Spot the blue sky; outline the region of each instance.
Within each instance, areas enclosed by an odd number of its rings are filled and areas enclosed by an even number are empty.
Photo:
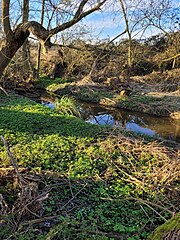
[[[87,17],[83,22],[87,25],[87,29],[91,29],[93,36],[97,36],[101,39],[109,39],[113,38],[125,30],[125,26],[124,21],[122,15],[118,10],[119,6],[117,0],[117,6],[114,8],[117,10],[116,13],[113,13],[113,9],[111,9],[111,7],[105,9],[100,12],[97,12]],[[161,31],[156,28],[151,27],[147,29],[144,35],[144,37],[148,37],[149,36],[154,35]],[[173,9],[178,8],[180,11],[180,0],[172,0],[173,5]],[[140,32],[137,36],[137,38],[141,36]]]
[[[100,11],[88,16],[79,24],[65,31],[66,32],[63,33],[68,35],[68,32],[73,32],[74,30],[74,37],[76,38],[78,31],[78,26],[82,26],[83,23],[87,27],[84,27],[90,34],[86,36],[84,34],[85,38],[88,39],[95,39],[93,40],[99,39],[108,40],[113,38],[125,30],[125,27],[124,20],[121,13],[119,0],[116,0],[116,6],[113,6],[111,0],[108,0],[108,7],[107,5]],[[17,5],[18,1],[14,0],[11,1],[12,7],[13,14],[12,12],[13,19],[16,13],[17,17],[20,15],[19,5]],[[157,34],[159,32],[160,32],[157,28],[153,28],[151,27],[146,30],[144,37],[146,37]],[[37,19],[38,21],[40,18],[40,12],[33,12],[32,11],[33,15],[31,15],[31,20]],[[179,13],[180,11],[180,0],[172,0],[173,4],[173,8],[179,8]],[[32,8],[36,9],[37,5],[36,0],[32,0],[30,1],[31,5],[31,9]],[[142,35],[138,34],[137,37],[138,38]],[[123,38],[127,37],[123,34]],[[78,36],[82,37],[83,35],[83,34]],[[72,37],[71,33],[70,36]],[[46,20],[45,23],[46,25]]]

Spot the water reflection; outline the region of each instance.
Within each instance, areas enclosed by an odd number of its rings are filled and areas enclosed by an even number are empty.
[[[173,140],[180,141],[180,121],[165,117],[157,117],[144,114],[138,112],[126,111],[118,109],[114,109],[110,108],[109,109],[105,109],[96,105],[83,104],[83,110],[84,108],[86,113],[85,120],[88,122],[95,124],[106,125],[110,125],[121,126],[125,128],[138,133],[145,134],[151,136],[153,136],[157,134],[160,136]]]
[[[93,124],[106,125],[111,125],[123,127],[129,130],[139,133],[148,135],[153,136],[157,134],[162,137],[180,142],[180,121],[165,117],[157,117],[137,112],[127,111],[111,108],[104,108],[100,106],[95,104],[79,103],[80,110],[84,120],[88,122]],[[41,103],[51,108],[55,108],[55,104],[51,101],[47,101],[43,100]]]
[[[41,104],[53,109],[55,109],[55,103],[53,102],[43,100],[42,99]]]

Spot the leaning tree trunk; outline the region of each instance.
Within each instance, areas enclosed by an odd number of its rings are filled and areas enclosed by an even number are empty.
[[[18,26],[15,31],[12,31],[10,24],[9,11],[10,5],[10,1],[8,0],[2,0],[2,20],[5,37],[5,41],[1,49],[0,54],[0,77],[1,77],[5,69],[8,65],[17,51],[23,44],[25,42],[29,35],[29,31],[26,30],[28,29],[24,29],[24,32],[21,28],[21,25]]]
[[[15,38],[10,41],[6,41],[5,45],[2,48],[0,52],[0,77],[1,77],[5,69],[11,61],[17,51],[23,44],[25,42],[29,35],[29,33],[25,33],[21,32],[23,33],[17,38]]]

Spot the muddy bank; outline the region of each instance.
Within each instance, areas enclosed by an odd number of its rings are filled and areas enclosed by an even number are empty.
[[[11,90],[15,90],[19,94],[33,95],[35,94],[40,96],[39,91],[47,92],[55,96],[71,95],[77,99],[91,103],[97,103],[101,105],[106,106],[145,113],[158,116],[169,117],[176,119],[180,119],[180,69],[175,69],[175,70],[164,73],[155,72],[145,76],[137,76],[131,77],[128,81],[124,81],[119,77],[115,77],[107,78],[102,81],[99,79],[90,79],[86,77],[80,80],[56,78],[57,79],[50,79],[47,77],[42,77],[37,80],[22,84],[16,82],[16,87],[13,86]]]

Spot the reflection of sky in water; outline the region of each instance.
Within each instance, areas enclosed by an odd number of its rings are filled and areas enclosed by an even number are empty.
[[[50,108],[55,109],[55,103],[51,102],[42,101],[42,103],[41,101],[42,105],[44,105]]]
[[[91,116],[86,122],[92,123],[92,124],[109,125],[118,125],[116,120],[114,119],[112,115],[107,114],[103,114],[101,115]],[[125,128],[138,133],[145,134],[151,136],[155,135],[156,133],[156,132],[148,128],[142,127],[136,123],[135,122],[133,119],[132,121],[128,122],[125,124]],[[145,124],[142,121],[143,125]]]
[[[151,136],[155,135],[156,133],[156,132],[148,128],[146,128],[142,127],[137,124],[133,122],[129,122],[127,123],[126,124],[126,128],[130,130],[138,133],[145,134]]]
[[[113,117],[111,115],[107,114],[101,114],[103,115],[90,116],[92,117],[88,118],[89,119],[85,121],[90,123],[94,124],[107,125],[115,125],[115,121]]]
[[[157,118],[150,116],[137,113],[134,113],[126,111],[117,111],[118,114],[114,114],[116,113],[116,111],[106,112],[109,110],[105,109],[105,110],[97,106],[94,108],[85,105],[80,107],[81,112],[84,117],[85,121],[93,124],[106,125],[114,125],[124,127],[129,130],[142,134],[145,134],[151,136],[158,134],[165,137],[169,139],[176,139],[178,142],[180,138],[180,132],[179,134],[180,129],[179,125],[175,122],[173,120],[173,123],[166,118]],[[52,102],[47,101],[43,100],[45,101],[41,101],[42,104],[53,109],[55,109],[55,104]]]

